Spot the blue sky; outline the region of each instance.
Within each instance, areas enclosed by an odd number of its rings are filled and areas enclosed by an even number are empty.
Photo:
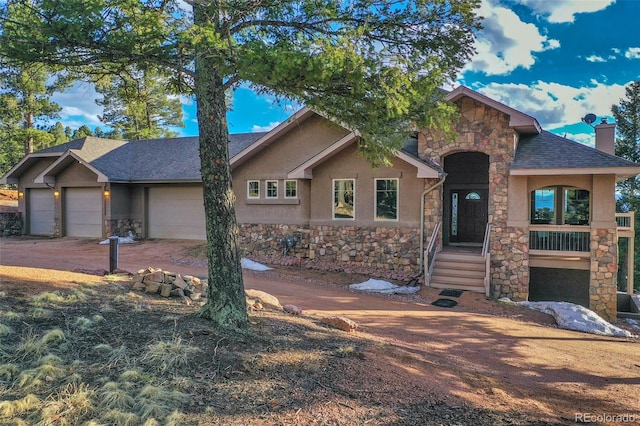
[[[449,89],[462,84],[537,118],[543,128],[574,140],[593,145],[594,130],[580,120],[588,113],[596,114],[598,118],[607,117],[612,121],[611,106],[625,96],[624,87],[640,77],[640,0],[484,0],[478,14],[484,17],[483,29],[478,35],[476,44],[477,54],[460,73],[458,79]],[[227,114],[231,133],[262,131],[272,128],[292,114],[298,105],[276,103],[272,97],[255,95],[247,86],[235,91],[232,110]],[[96,94],[88,84],[80,84],[53,98],[63,107],[61,117],[63,124],[76,128],[83,124],[93,127],[101,125],[97,117],[102,112],[94,101]],[[185,128],[178,130],[184,135],[197,135],[194,103],[184,100]]]

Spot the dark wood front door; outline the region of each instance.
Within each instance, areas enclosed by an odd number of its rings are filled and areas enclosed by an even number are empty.
[[[450,243],[475,243],[482,244],[487,221],[488,211],[488,191],[475,189],[464,189],[460,190],[451,190],[450,195]]]

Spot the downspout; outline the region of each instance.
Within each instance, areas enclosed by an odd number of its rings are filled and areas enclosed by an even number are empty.
[[[425,203],[425,196],[432,191],[438,187],[444,184],[447,175],[443,175],[438,182],[433,185],[422,192],[421,197],[421,205],[420,216],[421,220],[420,225],[420,270],[422,270],[424,266],[424,245],[425,223],[425,217],[424,213]]]

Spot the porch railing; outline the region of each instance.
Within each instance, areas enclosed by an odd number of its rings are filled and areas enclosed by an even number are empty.
[[[425,287],[430,286],[430,282],[431,276],[433,272],[436,257],[438,249],[437,241],[441,226],[441,222],[438,222],[434,228],[430,239],[424,255],[425,260],[424,271],[425,282],[424,283]]]
[[[617,213],[615,214],[618,231],[634,231],[635,217],[635,212],[627,212],[625,213]]]
[[[585,252],[590,252],[590,232],[571,229],[564,228],[536,227],[531,226],[529,236],[529,250],[556,251]]]
[[[484,282],[485,294],[488,298],[490,295],[490,254],[489,247],[490,241],[491,224],[486,225],[482,249],[482,255],[485,260],[485,273]]]

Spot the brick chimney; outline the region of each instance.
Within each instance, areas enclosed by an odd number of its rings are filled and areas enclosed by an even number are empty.
[[[615,123],[611,124],[608,123],[606,118],[603,118],[600,124],[595,126],[595,146],[598,150],[614,155],[615,153],[614,143],[615,139],[615,129],[616,125]]]

